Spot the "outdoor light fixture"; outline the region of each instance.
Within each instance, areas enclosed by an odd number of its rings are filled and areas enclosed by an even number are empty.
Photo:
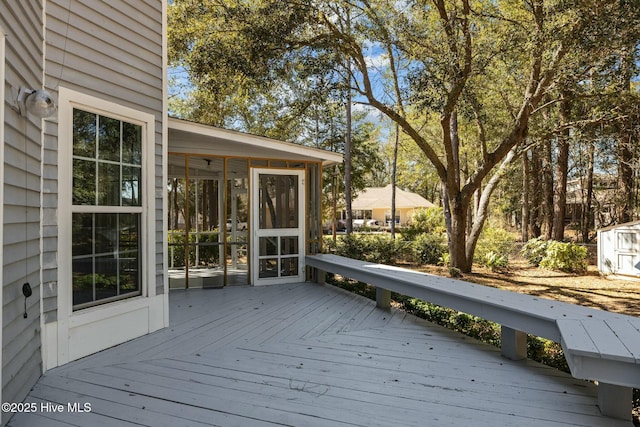
[[[49,117],[54,114],[56,110],[56,106],[51,95],[46,91],[41,89],[35,90],[20,86],[16,100],[16,104],[21,115],[26,117],[27,113],[28,112],[40,118],[44,118]]]

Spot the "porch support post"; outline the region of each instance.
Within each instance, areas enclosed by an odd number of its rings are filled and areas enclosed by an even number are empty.
[[[603,415],[624,420],[631,421],[632,419],[632,402],[633,398],[632,393],[632,388],[604,383],[599,382],[598,387],[598,405],[600,410]]]
[[[391,291],[380,287],[376,287],[376,306],[383,309],[388,310],[391,308]]]
[[[505,357],[511,360],[519,360],[526,359],[527,355],[527,334],[523,332],[501,325],[501,354]]]

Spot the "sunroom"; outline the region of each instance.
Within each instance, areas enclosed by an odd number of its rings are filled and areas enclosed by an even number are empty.
[[[319,252],[322,237],[321,192],[322,168],[342,161],[341,155],[323,150],[172,118],[169,121],[169,142],[167,198],[169,288],[174,289],[204,288],[234,285],[259,285],[305,281],[304,255]]]

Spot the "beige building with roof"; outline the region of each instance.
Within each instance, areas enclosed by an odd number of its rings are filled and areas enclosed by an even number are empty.
[[[391,212],[392,187],[390,184],[384,187],[371,187],[363,190],[352,202],[353,217],[355,220],[360,219],[371,219],[376,220],[386,225],[390,223],[392,217]],[[405,225],[410,218],[415,210],[421,208],[435,207],[436,205],[419,195],[396,187],[396,216],[395,220],[397,225]]]

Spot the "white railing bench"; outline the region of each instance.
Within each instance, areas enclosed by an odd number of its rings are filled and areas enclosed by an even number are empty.
[[[392,266],[370,263],[330,254],[306,255],[306,266],[317,269],[319,282],[324,283],[325,273],[329,272],[360,281],[376,287],[376,306],[390,310],[391,292],[420,299],[496,322],[501,325],[502,354],[509,359],[517,360],[527,358],[527,333],[552,340],[561,344],[572,375],[576,378],[597,381],[599,408],[604,415],[630,420],[632,409],[632,388],[640,388],[640,318],[624,315],[466,282],[427,274]]]

